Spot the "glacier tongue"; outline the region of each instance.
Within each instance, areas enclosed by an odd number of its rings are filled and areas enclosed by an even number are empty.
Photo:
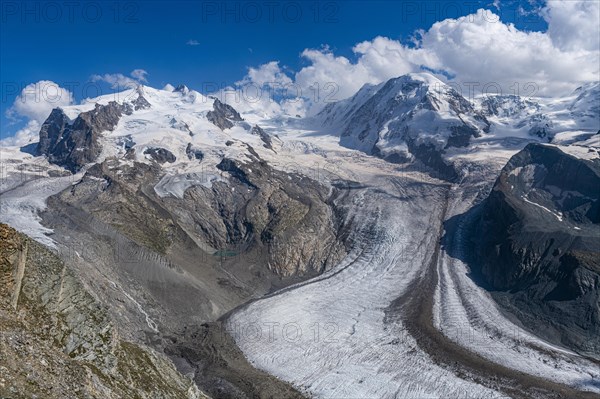
[[[232,315],[227,324],[237,343],[254,365],[305,390],[312,395],[325,398],[410,397],[479,397],[498,397],[498,393],[472,382],[458,378],[453,372],[435,364],[418,346],[401,322],[386,323],[386,310],[393,299],[404,293],[423,272],[423,265],[428,263],[438,238],[439,227],[442,222],[446,187],[420,173],[408,173],[400,178],[391,176],[375,178],[367,183],[380,189],[365,188],[349,193],[350,213],[365,224],[353,236],[354,251],[334,270],[309,282],[250,304]]]
[[[335,268],[320,276],[253,302],[235,311],[227,320],[227,325],[239,346],[253,365],[295,385],[312,396],[322,398],[360,397],[407,398],[421,397],[428,398],[497,398],[505,396],[503,387],[494,376],[486,376],[481,380],[467,373],[458,378],[462,365],[451,358],[444,366],[431,358],[431,353],[420,346],[402,317],[410,312],[399,305],[399,317],[387,317],[394,298],[417,296],[410,289],[419,288],[440,238],[440,225],[449,218],[465,211],[516,150],[504,148],[466,157],[463,181],[452,186],[421,173],[385,169],[371,158],[370,162],[349,166],[345,172],[364,184],[360,190],[349,190],[346,202],[350,216],[364,224],[351,236],[353,251]],[[514,323],[501,312],[486,291],[471,280],[467,266],[442,250],[436,262],[437,286],[433,292],[433,325],[450,341],[458,343],[465,352],[505,368],[505,373],[523,372],[529,378],[540,378],[558,386],[600,393],[594,382],[600,377],[595,364],[567,350],[548,343]]]
[[[61,177],[55,177],[39,178],[39,176],[30,176],[19,185],[2,193],[0,197],[0,222],[7,224],[49,247],[56,249],[55,241],[49,236],[54,232],[50,229],[45,227],[41,224],[41,218],[38,214],[46,208],[46,200],[51,196],[57,194],[81,179],[82,173],[78,174]]]

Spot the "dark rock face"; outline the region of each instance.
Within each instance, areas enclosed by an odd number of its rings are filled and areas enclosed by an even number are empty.
[[[213,104],[213,110],[207,113],[207,119],[222,130],[230,128],[234,126],[234,122],[239,122],[243,120],[238,112],[231,106],[227,104],[221,102],[216,98]]]
[[[409,149],[414,156],[425,165],[433,170],[435,176],[450,181],[456,181],[459,177],[459,173],[451,162],[447,161],[443,156],[443,152],[436,148],[430,144],[416,144],[414,140],[409,140],[407,144]]]
[[[272,150],[273,149],[272,144],[272,139],[270,135],[263,130],[260,126],[256,125],[252,127],[251,134],[256,135],[260,137],[264,144],[263,145],[264,147]]]
[[[48,157],[49,162],[62,166],[71,171],[75,172],[88,163],[96,160],[102,149],[98,139],[101,132],[114,129],[122,115],[131,111],[130,107],[119,104],[113,101],[106,105],[97,104],[93,110],[81,113],[71,124],[63,111],[55,108],[42,126],[40,133],[40,141],[37,149],[37,153]]]
[[[172,91],[174,92],[178,92],[183,94],[187,94],[189,91],[188,87],[186,85],[180,84]]]
[[[579,159],[565,153],[556,147],[531,143],[508,162],[483,205],[475,232],[477,247],[476,270],[493,289],[501,291],[496,296],[498,300],[521,318],[525,323],[549,338],[584,352],[600,355],[600,211],[600,161]]]
[[[282,172],[272,168],[261,159],[255,158],[249,163],[241,163],[232,159],[225,158],[217,167],[231,176],[229,184],[213,184],[212,193],[194,188],[187,191],[195,204],[214,204],[214,198],[218,198],[218,206],[212,205],[212,209],[201,209],[197,206],[193,216],[198,218],[197,224],[206,224],[205,220],[214,220],[217,214],[222,228],[213,232],[206,230],[206,241],[217,247],[225,247],[232,244],[239,246],[253,248],[262,248],[269,254],[268,264],[270,269],[280,276],[291,276],[314,275],[327,269],[337,261],[343,252],[342,240],[335,232],[335,216],[332,212],[327,190],[317,182],[304,176]]]
[[[216,167],[220,170],[227,172],[233,177],[240,181],[242,183],[254,189],[258,188],[254,184],[250,182],[246,173],[239,165],[234,159],[224,158]]]
[[[153,160],[161,164],[168,163],[172,163],[176,161],[176,158],[174,154],[168,150],[160,147],[154,148],[147,148],[144,152],[145,155],[149,155]]]
[[[40,140],[36,151],[37,155],[42,155],[47,154],[49,150],[55,146],[61,139],[66,126],[70,121],[69,119],[60,108],[54,108],[51,113],[42,126],[39,134],[40,136]]]
[[[142,94],[141,94],[130,104],[132,104],[135,110],[146,109],[151,108],[151,104],[144,98]]]
[[[189,142],[186,148],[186,156],[187,154],[189,160],[195,159],[197,160],[202,161],[204,157],[204,153],[199,149],[192,147],[194,146],[190,143]]]
[[[194,135],[189,126],[186,122],[177,120],[176,118],[171,118],[170,123],[171,127],[188,133],[189,135],[193,137]]]

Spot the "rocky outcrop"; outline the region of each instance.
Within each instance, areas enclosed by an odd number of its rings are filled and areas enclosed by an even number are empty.
[[[239,113],[231,106],[227,104],[223,103],[217,99],[215,99],[213,105],[213,110],[207,113],[207,119],[216,126],[223,130],[228,129],[234,126],[235,122],[239,122],[243,121],[243,120]]]
[[[177,92],[181,93],[185,95],[189,93],[189,89],[186,85],[182,84],[179,84],[174,90],[173,88],[173,92]]]
[[[191,136],[193,137],[194,135],[189,126],[186,122],[175,119],[177,118],[172,118],[170,122],[170,126],[173,128],[183,131],[187,133]]]
[[[113,130],[123,114],[131,113],[131,106],[119,104],[113,101],[105,105],[96,104],[94,109],[80,114],[72,123],[61,109],[54,109],[42,126],[40,133],[40,140],[37,150],[38,155],[47,155],[49,162],[63,167],[75,173],[86,164],[95,161],[102,149],[99,139],[100,134],[105,131]]]
[[[232,251],[241,256],[245,253],[260,254],[261,261],[277,276],[303,276],[316,274],[332,266],[345,252],[345,248],[336,231],[336,214],[331,205],[329,189],[305,176],[274,169],[261,159],[249,154],[251,161],[243,162],[225,157],[216,167],[223,172],[222,179],[208,186],[199,182],[187,188],[182,199],[170,197],[159,198],[139,194],[145,191],[144,187],[154,187],[161,178],[160,164],[150,165],[135,163],[132,168],[124,165],[116,167],[108,161],[90,168],[84,180],[75,188],[61,194],[62,200],[76,207],[82,206],[138,243],[161,254],[169,253],[171,247],[191,233],[199,240],[218,250]]]
[[[176,161],[175,155],[170,151],[164,148],[156,147],[152,147],[144,150],[144,154],[149,156],[152,159],[160,164],[168,163],[172,163]]]
[[[147,109],[151,108],[151,105],[141,93],[140,94],[134,101],[131,102],[131,103],[136,111],[138,110]]]
[[[72,271],[54,254],[41,245],[0,223],[0,346],[0,397],[87,398],[119,398],[128,397],[151,398],[175,398],[188,399],[205,397],[189,380],[179,374],[168,360],[147,348],[133,343],[122,341],[106,309],[89,294]]]
[[[49,153],[52,148],[53,150],[57,143],[62,140],[62,136],[65,129],[66,125],[70,123],[70,120],[60,108],[54,108],[40,129],[39,138],[39,142],[36,151],[37,155],[44,155]]]
[[[574,157],[562,151],[559,147],[531,143],[511,159],[502,171],[489,196],[483,204],[476,228],[477,258],[475,269],[497,294],[498,300],[516,313],[530,326],[550,338],[582,351],[598,353],[600,346],[600,253],[598,246],[600,231],[600,159],[588,160]]]
[[[255,135],[260,137],[263,142],[263,145],[265,148],[273,150],[272,143],[272,139],[270,135],[263,130],[260,126],[256,125],[254,126],[253,126],[251,130],[251,134]]]
[[[328,192],[323,186],[304,176],[277,171],[258,158],[249,163],[243,163],[230,159],[225,159],[217,166],[231,177],[229,184],[214,184],[211,192],[194,188],[190,189],[189,196],[196,203],[214,203],[213,198],[219,198],[219,203],[192,214],[200,225],[203,219],[213,220],[217,217],[221,219],[218,224],[219,228],[212,232],[207,231],[207,240],[220,247],[235,246],[254,248],[262,248],[270,269],[283,276],[308,275],[322,272],[337,262],[345,251],[336,232],[336,221],[328,200]]]
[[[41,127],[39,135],[40,139],[36,151],[37,155],[46,155],[49,162],[63,167],[73,172],[77,172],[85,165],[96,160],[102,151],[102,147],[99,140],[101,133],[114,130],[123,115],[131,115],[135,111],[151,108],[151,105],[143,95],[143,89],[141,86],[136,89],[137,97],[133,100],[122,104],[112,101],[105,105],[96,103],[94,109],[79,114],[72,122],[60,108],[54,109]]]
[[[186,154],[189,160],[191,160],[195,159],[199,161],[202,161],[204,157],[204,153],[200,149],[196,148],[191,144],[193,143],[188,143],[187,147],[186,148]]]

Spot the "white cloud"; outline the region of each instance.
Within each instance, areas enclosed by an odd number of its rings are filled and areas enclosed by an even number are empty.
[[[548,34],[556,46],[562,50],[571,51],[583,50],[594,51],[598,51],[600,46],[600,2],[596,1],[549,1],[546,7],[542,10],[542,14],[549,25]]]
[[[273,117],[281,115],[287,115],[294,116],[298,114],[304,115],[305,111],[303,107],[304,102],[303,98],[297,98],[301,93],[291,77],[285,74],[277,60],[256,67],[250,67],[243,79],[235,83],[234,87],[227,87],[210,94],[218,99],[231,105],[240,112],[260,114],[264,117]]]
[[[282,101],[280,106],[282,111],[284,115],[295,117],[305,117],[307,112],[308,105],[306,101],[302,98],[294,98],[288,99]]]
[[[7,111],[7,118],[15,120],[25,118],[28,120],[34,120],[41,124],[47,117],[53,108],[69,105],[73,103],[73,94],[68,90],[51,81],[43,80],[36,83],[32,83],[26,86],[15,100],[13,104]]]
[[[282,114],[282,107],[278,101],[274,98],[274,91],[267,87],[263,87],[253,84],[245,84],[232,87],[226,87],[218,91],[210,94],[211,95],[232,106],[239,112],[246,113],[254,113],[266,117],[274,117]]]
[[[549,33],[520,31],[514,25],[501,23],[498,16],[489,11],[479,10],[476,15],[441,21],[436,23],[422,35],[421,48],[435,55],[439,61],[438,67],[446,70],[455,75],[454,80],[460,84],[467,82],[479,82],[479,91],[486,84],[498,83],[502,87],[504,92],[511,92],[518,87],[520,93],[527,92],[526,86],[530,81],[537,86],[535,94],[544,95],[562,94],[573,89],[582,82],[598,80],[599,49],[591,51],[584,49],[566,50],[557,45]],[[551,21],[549,32],[553,29]],[[588,29],[587,34],[593,34]]]
[[[8,137],[0,140],[0,144],[3,146],[17,146],[21,147],[31,143],[37,142],[39,138],[39,131],[42,125],[35,120],[29,120],[26,125],[21,129],[16,132],[14,136]]]
[[[295,76],[296,83],[300,85],[305,96],[318,100],[315,96],[315,91],[318,83],[321,94],[318,98],[332,96],[329,100],[346,98],[352,95],[366,83],[376,84],[391,78],[419,70],[421,65],[426,64],[438,67],[439,63],[434,55],[423,49],[411,49],[394,40],[383,37],[377,37],[373,40],[361,42],[354,46],[353,51],[359,58],[354,63],[345,57],[335,55],[327,48],[322,50],[308,49],[303,51],[302,56],[310,61],[311,65],[303,68]]]
[[[196,46],[200,45],[200,42],[194,39],[191,39],[186,42],[186,45],[192,46]]]
[[[43,80],[36,83],[32,83],[26,86],[17,97],[10,108],[6,112],[7,117],[14,122],[25,120],[26,124],[23,128],[17,131],[14,136],[6,138],[1,141],[3,145],[17,145],[21,146],[27,144],[36,140],[38,136],[40,127],[52,110],[57,107],[67,106],[73,103],[73,94],[68,90],[61,87],[56,83],[48,80]]]
[[[469,94],[469,85],[475,84],[474,93],[481,93],[484,87],[498,84],[504,93],[550,96],[566,94],[584,82],[599,81],[600,49],[600,1],[551,1],[537,11],[549,22],[548,32],[521,31],[512,24],[503,22],[495,12],[481,9],[471,15],[436,22],[429,30],[416,32],[416,39],[409,45],[382,36],[356,44],[353,49],[355,57],[351,59],[334,54],[328,47],[304,50],[301,55],[310,63],[294,75],[293,83],[300,88],[307,105],[316,109],[324,106],[324,100],[348,98],[366,83],[376,84],[410,72],[435,71],[442,80],[450,80],[463,89],[463,94]],[[272,62],[251,69],[242,82],[263,82],[277,79],[277,73],[281,73],[277,62]],[[283,80],[289,83],[289,77],[284,74]],[[501,5],[499,1],[494,3],[497,8]]]
[[[131,72],[129,76],[126,76],[120,73],[99,75],[97,74],[90,77],[91,81],[94,82],[103,81],[111,85],[111,88],[115,89],[132,88],[136,87],[142,83],[147,82],[146,75],[148,74],[145,70],[141,69],[136,69]]]
[[[247,74],[241,81],[236,82],[236,85],[240,86],[252,84],[261,87],[270,87],[276,89],[281,89],[294,83],[292,79],[283,72],[279,66],[279,61],[273,61],[261,65],[257,68],[249,67]]]
[[[130,74],[130,76],[137,80],[141,82],[147,82],[146,76],[148,73],[148,72],[142,69],[134,69]]]

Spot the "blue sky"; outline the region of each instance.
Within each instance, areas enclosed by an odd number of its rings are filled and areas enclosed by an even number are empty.
[[[518,29],[526,31],[544,31],[548,24],[537,14],[525,15],[516,11],[521,7],[528,10],[538,7],[538,3],[501,1],[498,8],[489,1],[369,1],[283,1],[274,6],[272,2],[198,2],[188,1],[78,2],[77,7],[55,2],[7,2],[2,3],[0,46],[0,78],[2,82],[1,135],[6,138],[25,122],[15,124],[5,115],[21,89],[28,84],[42,80],[50,80],[70,89],[77,102],[96,90],[82,90],[93,74],[128,73],[138,68],[147,71],[147,84],[154,87],[182,83],[201,91],[206,83],[230,84],[241,79],[250,67],[276,60],[285,72],[291,75],[308,63],[300,54],[306,48],[322,49],[326,45],[335,55],[354,60],[353,46],[362,41],[384,36],[409,46],[414,32],[419,29],[427,30],[436,21],[468,15],[480,7],[490,9],[500,14],[503,22],[514,23]],[[107,93],[111,88],[103,83],[101,89]]]

